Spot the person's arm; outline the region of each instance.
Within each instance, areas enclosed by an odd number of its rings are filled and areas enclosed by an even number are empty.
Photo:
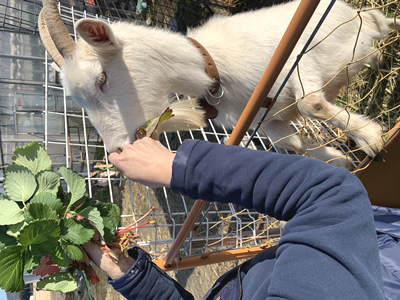
[[[289,220],[279,243],[276,262],[273,274],[259,274],[258,278],[269,277],[267,296],[262,284],[249,289],[253,292],[246,299],[254,298],[327,299],[383,299],[381,274],[372,215],[370,205],[364,189],[358,179],[347,171],[316,160],[294,155],[284,155],[198,141],[187,140],[180,147],[175,157],[158,143],[146,138],[127,147],[121,154],[110,154],[110,161],[131,179],[154,186],[170,185],[173,190],[189,196],[195,199],[199,198],[210,201],[231,202],[244,206],[283,220]]]
[[[115,280],[123,276],[131,267],[135,263],[135,259],[130,256],[127,257],[123,255],[120,256],[118,262],[117,262],[109,256],[104,248],[107,245],[97,230],[93,238],[88,242],[83,245],[83,246],[91,261],[102,270],[106,273],[111,280]]]
[[[271,297],[293,299],[383,299],[383,289],[374,223],[370,204],[365,190],[359,180],[345,169],[337,168],[323,162],[296,155],[286,155],[245,149],[235,146],[222,146],[201,141],[192,141],[188,140],[181,145],[174,160],[171,189],[184,194],[192,198],[225,203],[232,202],[247,208],[253,208],[260,212],[281,220],[288,220],[279,243],[275,267],[269,282],[268,295],[256,293],[265,293],[265,289],[254,286],[251,296],[257,299]],[[267,277],[267,273],[259,275]]]
[[[173,300],[188,299],[192,300],[193,296],[163,271],[156,266],[152,261],[151,257],[141,249],[137,247],[130,248],[128,252],[129,256],[120,255],[118,262],[108,256],[106,252],[102,250],[100,244],[90,241],[84,245],[85,250],[93,262],[109,276],[109,282],[115,290],[122,294],[126,299],[140,299]]]
[[[138,247],[130,248],[128,257],[121,255],[117,263],[102,250],[100,246],[104,246],[104,242],[98,235],[93,238],[97,241],[85,243],[84,247],[91,260],[109,276],[109,282],[115,290],[119,292],[127,299],[185,300],[193,299],[193,296],[174,280],[152,262],[151,257]],[[116,164],[127,176],[136,181],[151,186],[169,186],[172,174],[172,162],[175,155],[171,153],[158,142],[148,138],[144,138],[133,145],[126,146],[121,154],[113,153],[110,156],[110,161]]]

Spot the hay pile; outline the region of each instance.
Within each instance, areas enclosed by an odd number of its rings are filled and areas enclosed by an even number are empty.
[[[393,30],[386,38],[378,43],[382,56],[382,63],[376,68],[368,66],[354,78],[350,81],[349,85],[342,90],[337,100],[339,105],[346,106],[349,110],[367,115],[376,120],[385,127],[385,131],[390,130],[396,124],[396,120],[400,115],[400,32]],[[400,29],[400,1],[374,0],[361,1],[359,0],[352,0],[350,4],[357,8],[361,9],[371,7],[382,10],[388,18],[393,18]]]

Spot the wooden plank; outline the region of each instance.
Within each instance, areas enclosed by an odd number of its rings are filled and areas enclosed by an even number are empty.
[[[394,128],[389,133],[388,138],[383,149],[375,159],[367,158],[362,162],[355,173],[359,178],[367,190],[371,203],[375,205],[396,208],[400,208],[400,116],[397,120],[398,122]]]

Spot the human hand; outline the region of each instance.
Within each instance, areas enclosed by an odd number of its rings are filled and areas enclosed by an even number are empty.
[[[130,268],[135,262],[133,258],[129,256],[127,257],[123,254],[120,255],[117,261],[110,256],[107,252],[108,247],[105,242],[102,238],[98,231],[96,231],[95,236],[88,242],[83,245],[84,248],[90,259],[93,263],[107,274],[111,279],[115,280],[123,276]]]
[[[172,165],[175,155],[172,153],[159,142],[147,137],[141,139],[136,141],[132,144],[126,146],[120,154],[114,152],[109,155],[109,161],[129,178],[134,181],[144,184],[150,187],[169,187],[172,175]]]

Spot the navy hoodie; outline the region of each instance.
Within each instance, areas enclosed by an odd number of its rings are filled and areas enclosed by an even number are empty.
[[[222,276],[205,296],[204,299],[299,299],[384,299],[382,277],[373,216],[370,203],[365,190],[359,180],[345,169],[333,167],[323,162],[305,157],[252,150],[235,146],[228,146],[193,140],[186,140],[179,148],[173,163],[173,173],[171,183],[171,189],[195,199],[225,203],[233,203],[288,222],[277,247],[265,250],[249,261]],[[118,280],[110,281],[113,287],[128,299],[193,299],[192,295],[151,262],[150,258],[138,248],[133,248],[130,252],[136,261],[129,271]]]

